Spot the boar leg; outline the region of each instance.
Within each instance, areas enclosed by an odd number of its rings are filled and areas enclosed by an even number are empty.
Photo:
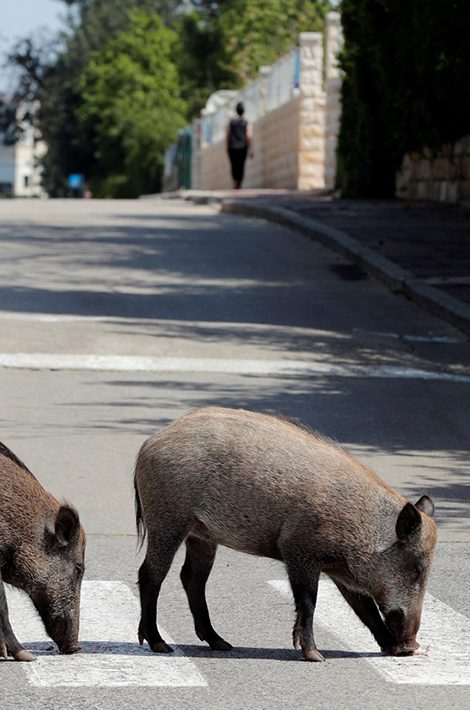
[[[165,643],[158,630],[157,621],[157,603],[161,586],[169,570],[175,554],[178,548],[188,533],[189,524],[187,527],[170,535],[166,535],[165,540],[163,533],[160,537],[149,535],[147,551],[145,559],[139,570],[138,578],[141,607],[141,617],[138,630],[138,636],[141,646],[146,639],[152,651],[159,653],[170,653],[174,650]]]
[[[343,585],[335,580],[333,580],[344,598],[355,612],[359,618],[369,629],[382,650],[390,649],[393,645],[394,641],[382,618],[375,602],[372,598],[357,592],[352,591],[348,589]]]
[[[36,660],[35,656],[21,646],[13,632],[9,620],[8,609],[4,585],[0,569],[0,656],[5,658],[10,654],[16,661],[31,661]]]
[[[186,558],[180,574],[181,581],[186,592],[189,604],[194,620],[196,633],[201,641],[206,641],[213,650],[225,651],[233,649],[231,645],[218,635],[212,626],[207,605],[205,593],[206,583],[214,562],[217,545],[211,542],[189,535],[186,539]]]
[[[312,560],[307,558],[303,559],[294,552],[292,557],[284,557],[296,607],[296,619],[293,631],[293,642],[295,650],[302,650],[304,658],[309,661],[324,661],[325,659],[316,647],[313,632],[313,618],[316,604],[320,572]]]

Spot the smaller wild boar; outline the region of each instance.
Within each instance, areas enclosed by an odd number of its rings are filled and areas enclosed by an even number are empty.
[[[284,561],[297,609],[293,635],[294,646],[310,661],[325,660],[315,645],[312,627],[320,573],[327,573],[364,624],[369,628],[383,652],[394,655],[410,654],[419,647],[415,637],[419,628],[425,587],[436,543],[433,502],[423,495],[414,506],[337,444],[290,421],[278,417],[241,410],[208,407],[185,416],[146,440],[139,452],[135,468],[136,520],[141,541],[148,535],[147,555],[139,571],[141,617],[138,634],[141,645],[145,638],[154,652],[171,652],[158,630],[156,608],[160,588],[180,544],[186,541],[186,558],[180,574],[199,637],[216,650],[232,649],[212,628],[205,596],[205,586],[213,564],[218,544],[243,552]]]
[[[19,643],[10,626],[4,582],[25,591],[33,602],[45,626],[47,632],[56,643],[62,653],[70,654],[80,650],[78,639],[81,586],[84,570],[85,536],[77,511],[68,504],[61,505],[53,496],[46,492],[26,466],[4,445],[0,443],[0,656],[6,658],[9,654],[17,661],[32,661],[36,658]]]

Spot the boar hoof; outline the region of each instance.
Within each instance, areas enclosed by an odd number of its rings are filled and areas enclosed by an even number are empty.
[[[25,662],[29,662],[37,660],[36,659],[36,658],[32,653],[25,649],[20,650],[14,654],[15,661]]]
[[[83,649],[82,648],[79,644],[72,644],[72,645],[65,647],[64,647],[60,649],[60,653],[64,655],[71,655],[79,652]]]
[[[173,653],[174,649],[163,641],[158,641],[160,642],[155,642],[152,644],[150,644],[151,650],[155,653]]]
[[[212,650],[221,651],[229,651],[233,649],[233,646],[220,637],[209,641],[209,645]]]
[[[321,653],[316,648],[312,648],[304,651],[303,653],[305,660],[312,662],[323,662],[326,660],[325,659]]]

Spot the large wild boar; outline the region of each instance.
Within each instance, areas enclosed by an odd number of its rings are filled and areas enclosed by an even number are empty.
[[[30,661],[35,659],[32,653],[23,648],[15,636],[10,624],[4,586],[4,581],[26,592],[32,600],[45,626],[47,632],[57,644],[61,652],[69,654],[79,651],[78,638],[81,584],[84,570],[85,536],[76,510],[67,504],[61,505],[53,496],[46,492],[26,466],[4,445],[0,443],[0,657],[11,655],[17,661]]]
[[[296,619],[293,631],[293,644],[310,661],[324,661],[315,644],[312,627],[320,573],[328,574],[363,623],[367,625],[384,653],[399,655],[411,654],[419,645],[415,638],[419,627],[425,587],[436,543],[433,502],[425,495],[413,506],[369,469],[335,443],[288,420],[247,411],[218,408],[206,408],[190,413],[145,441],[139,453],[135,471],[136,517],[141,540],[148,536],[146,557],[139,571],[141,617],[138,634],[141,645],[145,638],[154,652],[172,651],[157,631],[156,606],[160,588],[180,544],[186,541],[186,558],[180,575],[194,619],[196,634],[213,649],[228,650],[232,647],[212,628],[205,597],[205,586],[212,567],[218,544],[247,553],[284,561],[296,604]]]

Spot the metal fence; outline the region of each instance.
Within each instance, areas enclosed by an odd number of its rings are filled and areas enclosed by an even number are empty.
[[[278,108],[292,99],[299,90],[300,80],[300,56],[299,49],[295,48],[281,58],[270,67],[261,67],[258,78],[248,84],[238,92],[234,92],[232,96],[227,96],[221,105],[212,111],[206,109],[203,113],[202,121],[203,129],[203,146],[210,146],[223,140],[227,129],[227,125],[234,112],[234,108],[237,102],[242,101],[245,107],[245,115],[250,122],[255,122],[265,114]]]
[[[170,146],[165,152],[163,182],[163,191],[172,191],[180,188],[191,189],[191,167],[192,145],[192,128],[188,127],[179,131],[177,141]]]

